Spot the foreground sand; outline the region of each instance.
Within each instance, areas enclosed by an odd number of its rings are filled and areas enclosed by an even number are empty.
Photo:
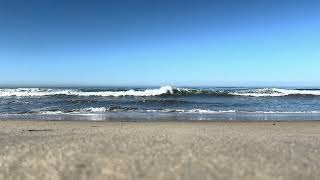
[[[67,122],[53,121],[49,122],[23,121],[0,121],[0,179],[42,179],[124,179],[223,179],[291,179],[320,179],[320,122],[262,122],[132,122]]]

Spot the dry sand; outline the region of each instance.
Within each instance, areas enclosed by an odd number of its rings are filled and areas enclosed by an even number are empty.
[[[320,122],[262,122],[112,122],[72,122],[50,121],[0,121],[0,180],[19,179],[23,180],[34,179],[40,180],[53,179],[73,179],[77,180],[108,179],[180,179],[184,180],[193,179],[197,180],[208,179],[264,179],[268,180],[275,179],[299,180],[304,179],[320,179]]]

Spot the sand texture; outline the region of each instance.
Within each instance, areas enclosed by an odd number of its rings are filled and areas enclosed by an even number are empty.
[[[185,180],[220,179],[224,180],[235,179],[263,179],[268,180],[277,179],[282,180],[320,179],[320,122],[262,122],[86,122],[46,121],[0,121],[0,180],[22,180],[35,179],[39,180],[60,179],[70,180],[115,179],[133,179],[137,180],[150,179],[154,180],[161,179],[178,179]]]

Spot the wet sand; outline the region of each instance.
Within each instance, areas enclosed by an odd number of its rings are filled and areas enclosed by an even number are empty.
[[[184,180],[193,179],[263,179],[267,180],[276,179],[282,180],[319,179],[320,175],[320,122],[196,122],[87,122],[47,121],[0,121],[0,179],[6,180],[15,179],[39,179],[43,180],[50,179],[73,179],[77,180],[96,179],[180,179]]]

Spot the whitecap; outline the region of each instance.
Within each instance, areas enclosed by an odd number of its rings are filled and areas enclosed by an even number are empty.
[[[116,97],[123,96],[157,96],[165,94],[173,94],[174,88],[170,86],[165,86],[158,89],[148,89],[141,91],[132,90],[124,91],[107,91],[89,92],[85,92],[74,89],[48,89],[32,88],[28,88],[6,89],[0,89],[0,97],[31,97],[52,96],[56,95],[77,96],[112,96]]]

